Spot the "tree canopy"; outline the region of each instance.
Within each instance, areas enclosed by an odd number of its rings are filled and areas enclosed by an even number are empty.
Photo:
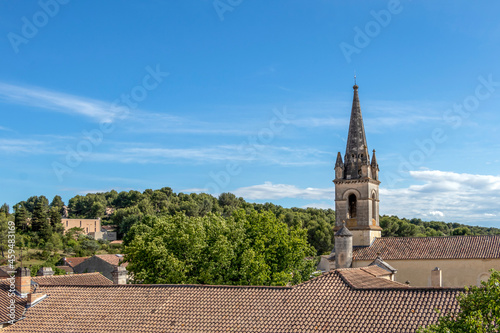
[[[150,283],[219,284],[242,285],[280,285],[295,284],[309,279],[315,268],[316,261],[305,259],[315,254],[315,249],[307,243],[307,231],[300,227],[289,227],[270,212],[248,212],[238,209],[227,219],[218,214],[210,213],[202,217],[190,217],[183,213],[179,213],[173,216],[153,217],[146,217],[131,227],[130,238],[125,247],[125,259],[130,262],[127,267],[137,282]]]

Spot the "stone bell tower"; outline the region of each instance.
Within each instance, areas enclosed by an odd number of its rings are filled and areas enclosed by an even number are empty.
[[[343,160],[340,152],[338,153],[335,168],[335,184],[336,232],[343,227],[342,221],[346,220],[346,226],[352,233],[353,246],[370,246],[374,239],[381,236],[381,229],[379,223],[379,179],[378,174],[379,170],[374,151],[370,162],[358,94],[358,86],[354,84],[354,93],[345,155]]]

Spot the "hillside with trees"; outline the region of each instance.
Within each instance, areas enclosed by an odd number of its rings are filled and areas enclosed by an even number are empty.
[[[16,245],[25,251],[25,260],[37,259],[39,265],[45,264],[53,267],[64,256],[88,256],[98,253],[116,253],[125,251],[120,245],[101,240],[97,241],[83,233],[83,229],[75,228],[65,234],[60,218],[66,213],[69,218],[102,218],[102,224],[115,226],[118,233],[118,239],[124,239],[124,246],[131,246],[127,252],[131,258],[139,252],[132,252],[131,248],[140,249],[137,239],[165,237],[150,231],[153,225],[172,225],[173,221],[210,230],[226,240],[231,246],[224,250],[234,254],[235,234],[228,235],[229,230],[239,223],[239,228],[246,228],[245,234],[238,239],[243,239],[250,244],[259,240],[250,231],[255,227],[247,223],[256,223],[262,219],[276,225],[277,231],[285,225],[288,235],[282,241],[286,242],[291,241],[287,237],[302,235],[312,251],[301,249],[302,255],[312,256],[329,253],[334,248],[334,237],[335,213],[332,209],[298,208],[287,208],[269,203],[250,203],[230,193],[223,193],[217,197],[203,193],[174,193],[171,188],[166,187],[158,190],[133,191],[94,193],[72,197],[66,205],[60,196],[56,196],[50,201],[44,196],[34,196],[16,204],[11,213],[9,206],[5,204],[0,207],[0,231],[7,228],[7,221],[14,221],[17,229]],[[500,234],[500,229],[474,226],[436,221],[426,222],[419,219],[401,219],[396,216],[380,216],[380,224],[383,229],[382,237],[417,237],[463,235],[477,235]],[[217,282],[221,278],[208,274],[202,279],[189,269],[185,273],[185,281],[198,281],[197,283]],[[215,260],[215,254],[211,253],[213,238],[199,239],[198,251]],[[227,277],[231,283],[238,283],[245,280],[240,266],[238,275]],[[0,238],[0,249],[4,256],[7,243],[6,233],[2,232]],[[280,283],[278,278],[266,277],[265,282],[271,284]],[[282,268],[276,266],[271,271],[276,273],[283,272]],[[209,220],[221,229],[206,226]],[[171,243],[178,240],[171,239],[177,234],[172,233],[168,236]],[[196,264],[183,259],[185,266]],[[140,276],[141,267],[137,266],[137,276]],[[238,263],[231,261],[231,266],[238,267]],[[267,256],[268,260],[273,261],[272,256]],[[149,281],[145,274],[143,281]]]

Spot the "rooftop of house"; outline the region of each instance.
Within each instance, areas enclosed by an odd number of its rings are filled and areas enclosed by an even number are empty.
[[[13,313],[15,320],[19,320],[23,315],[26,305],[26,298],[22,298],[14,294],[14,297],[9,297],[10,281],[7,279],[1,279],[0,282],[0,326],[5,323],[13,319],[9,315],[12,307],[11,304],[11,299],[14,299]]]
[[[410,288],[408,285],[386,279],[379,278],[386,276],[393,274],[392,273],[380,267],[376,266],[369,266],[356,269],[338,269],[339,274],[347,284],[353,288],[360,289],[365,289],[369,288],[380,289],[390,288],[395,289],[406,289]]]
[[[100,227],[102,228],[100,229],[103,229],[107,231],[114,231],[118,228],[117,227],[116,225],[105,225]]]
[[[292,332],[297,331],[334,332],[413,332],[420,326],[435,322],[443,312],[459,310],[456,297],[461,290],[441,288],[414,288],[384,279],[376,276],[387,273],[378,267],[336,270],[329,272],[307,282],[291,287],[206,286],[202,285],[123,285],[41,286],[37,292],[46,293],[47,297],[26,311],[25,318],[4,329],[5,332],[42,332],[46,333],[66,331],[91,332],[215,332],[228,331],[251,332]],[[7,284],[0,284],[0,292],[5,293]],[[434,310],[440,308],[441,314]],[[2,295],[3,300],[9,298]]]
[[[11,270],[9,266],[0,266],[0,279],[7,278],[11,277],[11,274],[9,274],[9,270],[10,272]]]
[[[69,266],[73,268],[89,258],[91,257],[66,257],[64,260],[68,265]]]
[[[40,286],[74,286],[78,285],[82,286],[101,285],[112,285],[113,282],[98,272],[93,273],[87,273],[68,275],[37,276],[32,278],[32,281],[36,283]]]
[[[129,262],[123,262],[124,260],[124,256],[121,254],[107,254],[103,255],[97,255],[95,256],[105,261],[114,266],[118,266],[119,265],[123,267],[127,267],[128,263]]]
[[[379,255],[385,260],[407,260],[430,259],[493,259],[500,258],[500,235],[485,235],[481,236],[458,236],[436,237],[390,237],[378,238],[368,247],[353,249],[353,261],[375,260]]]
[[[63,270],[67,273],[65,274],[72,274],[74,272],[72,267],[63,265],[61,266],[57,266],[55,267]]]

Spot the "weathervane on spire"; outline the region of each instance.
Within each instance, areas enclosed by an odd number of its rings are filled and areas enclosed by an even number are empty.
[[[356,72],[354,69],[354,85],[356,85]]]

